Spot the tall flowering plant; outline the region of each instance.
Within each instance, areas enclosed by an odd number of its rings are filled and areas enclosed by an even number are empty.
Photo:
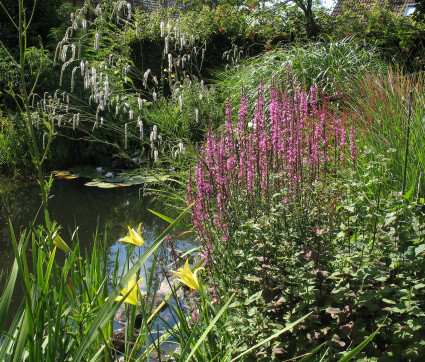
[[[234,261],[234,255],[246,255],[245,251],[255,246],[267,245],[267,239],[259,243],[259,238],[241,237],[239,231],[248,221],[258,226],[259,222],[273,213],[277,204],[293,207],[297,205],[305,208],[315,206],[309,194],[314,186],[320,184],[322,190],[326,190],[326,186],[336,181],[343,170],[354,165],[357,158],[357,149],[355,141],[355,132],[345,117],[340,117],[331,108],[325,97],[318,100],[318,92],[312,88],[309,96],[304,92],[295,91],[292,95],[288,93],[281,94],[275,85],[271,88],[270,101],[266,102],[263,86],[259,91],[253,114],[249,113],[249,103],[247,97],[242,94],[238,115],[234,123],[231,104],[227,100],[226,111],[226,126],[220,137],[209,130],[194,172],[188,181],[187,203],[194,202],[193,215],[193,223],[205,247],[206,263],[212,270],[220,272],[220,264],[227,265],[226,279],[232,280],[228,268]]]

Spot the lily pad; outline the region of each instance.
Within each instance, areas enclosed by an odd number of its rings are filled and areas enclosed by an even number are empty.
[[[106,173],[110,171],[109,169],[105,169],[94,166],[86,165],[82,165],[84,166],[78,166],[71,168],[72,173],[79,175],[81,177],[89,179],[93,179],[103,177]],[[97,169],[99,168],[100,170]]]
[[[102,188],[113,188],[117,187],[117,184],[113,183],[106,182],[100,181],[92,181],[85,184],[87,186],[92,186]]]
[[[122,177],[117,176],[117,177],[104,178],[103,180],[104,182],[113,183],[122,183],[124,180],[124,178]]]
[[[60,179],[64,178],[67,179],[74,179],[80,177],[76,174],[74,174],[69,171],[52,171],[51,173],[53,174]]]
[[[80,177],[90,179],[85,185],[90,187],[109,188],[122,187],[136,185],[157,183],[166,181],[172,179],[172,174],[153,170],[144,170],[138,169],[126,170],[119,172],[112,170],[107,170],[99,167],[91,166],[80,166],[70,169],[72,170],[56,171],[51,171],[59,178],[72,179]],[[114,176],[112,177],[105,177],[109,174]]]

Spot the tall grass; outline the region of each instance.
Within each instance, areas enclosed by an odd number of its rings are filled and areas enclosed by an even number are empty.
[[[407,74],[399,69],[391,69],[385,74],[368,73],[358,79],[357,83],[360,91],[352,95],[349,101],[352,111],[349,115],[350,118],[359,120],[359,124],[362,144],[371,151],[369,158],[373,157],[373,154],[385,154],[390,160],[389,167],[401,192],[403,183],[404,173],[406,173],[406,190],[414,186],[416,192],[423,196],[425,192],[425,125],[424,121],[425,113],[424,103],[425,99],[425,89],[424,74]],[[410,107],[410,92],[412,96],[412,103]],[[405,168],[405,158],[407,154],[407,162]],[[409,107],[411,113],[409,118]]]
[[[356,43],[350,37],[340,41],[335,41],[312,43],[302,46],[291,46],[270,51],[244,61],[240,65],[218,75],[219,83],[224,92],[230,92],[232,96],[232,103],[237,102],[243,88],[246,92],[248,99],[255,99],[261,83],[265,86],[266,94],[270,91],[273,79],[285,80],[290,75],[290,81],[285,83],[292,87],[294,80],[307,92],[311,87],[321,89],[324,94],[335,94],[338,90],[349,92],[356,77],[361,76],[369,72],[376,72],[384,67],[383,63],[377,57],[375,49],[366,47]]]

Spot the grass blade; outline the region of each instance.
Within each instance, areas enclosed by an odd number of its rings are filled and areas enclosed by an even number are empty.
[[[168,223],[172,223],[174,221],[173,219],[158,212],[154,211],[150,209],[147,210],[149,211],[155,215],[168,222]],[[183,228],[187,228],[188,227],[180,223],[177,223],[176,225]]]
[[[377,330],[361,343],[354,349],[341,358],[338,362],[347,362],[349,361],[359,353],[369,344],[378,332],[382,326],[383,324],[377,329]]]
[[[115,308],[118,304],[114,301],[136,272],[140,269],[150,256],[160,245],[168,234],[179,222],[192,206],[191,205],[185,209],[154,242],[134,264],[130,269],[121,279],[118,285],[114,288],[109,297],[99,312],[99,314],[93,322],[82,341],[74,357],[74,361],[80,362],[84,357],[85,352],[92,344],[92,343],[97,336],[100,330],[115,314]]]
[[[311,357],[324,347],[327,343],[328,342],[325,342],[321,344],[312,351],[308,353],[298,362],[305,362],[309,360],[310,360]]]
[[[6,285],[0,298],[0,331],[4,331],[4,326],[9,307],[13,292],[17,277],[18,271],[18,267],[17,262],[15,258],[10,275],[9,276]]]
[[[191,358],[195,353],[198,348],[207,336],[208,334],[214,326],[221,316],[226,310],[228,306],[236,295],[235,291],[218,313],[208,326],[195,345],[186,360],[189,361]]]

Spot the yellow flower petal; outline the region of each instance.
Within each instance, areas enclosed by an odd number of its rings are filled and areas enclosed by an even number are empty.
[[[124,303],[127,303],[138,306],[138,294],[141,282],[144,278],[140,278],[136,284],[136,275],[134,275],[127,285],[127,288],[123,288],[121,292],[122,295],[116,297],[115,301],[120,301],[124,299]],[[123,298],[127,295],[125,299]]]
[[[120,241],[130,243],[138,246],[142,246],[146,245],[141,234],[141,224],[139,224],[137,232],[129,226],[128,225],[129,235],[126,236],[118,240]]]
[[[71,250],[61,237],[58,235],[56,235],[53,240],[53,244],[57,246],[57,247],[66,252],[72,251]]]
[[[199,290],[200,288],[198,281],[197,276],[198,271],[205,268],[199,268],[193,272],[191,270],[188,263],[187,259],[184,268],[180,268],[178,272],[171,270],[171,272],[177,275],[180,279],[174,279],[184,284],[193,289]]]

